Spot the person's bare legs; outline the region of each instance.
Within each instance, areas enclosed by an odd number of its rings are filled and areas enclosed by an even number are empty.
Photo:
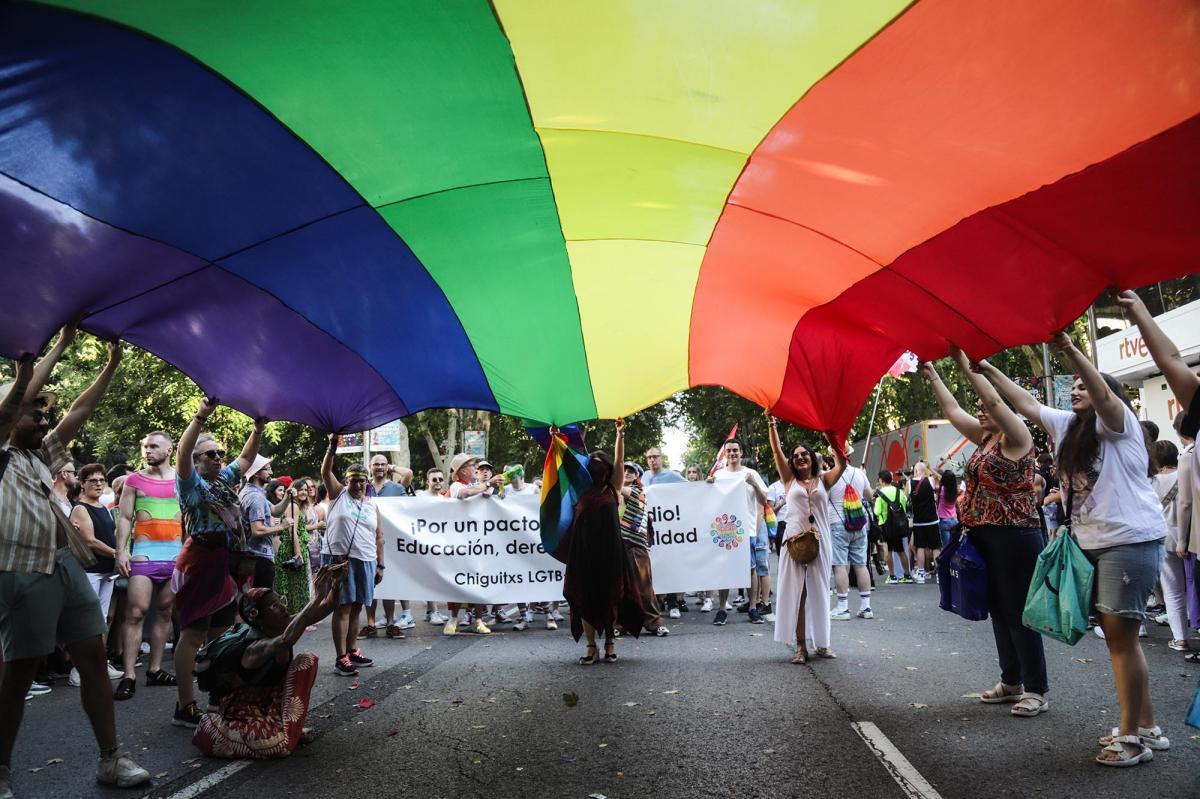
[[[125,678],[136,678],[135,663],[142,641],[145,616],[149,609],[153,591],[153,583],[149,578],[141,575],[131,575],[128,580],[126,615],[123,631],[123,646],[122,659]],[[159,654],[159,661],[161,666],[161,648]],[[151,652],[153,658],[154,649],[152,645]]]
[[[338,609],[346,608],[347,620],[347,624],[343,643],[345,651],[339,652],[339,657],[357,649],[356,643],[359,620],[363,606],[360,602],[342,606]]]
[[[395,616],[396,600],[385,599],[382,602],[384,610],[386,626],[390,626],[395,624]]]
[[[35,678],[41,658],[27,658],[5,662],[3,672],[3,678],[0,682],[0,766],[11,766],[12,754],[25,707],[25,698]]]
[[[171,630],[175,604],[175,595],[169,581],[165,581],[160,586],[155,611],[156,615],[151,627],[150,640],[150,656],[147,668],[149,672],[161,672],[166,642]]]
[[[844,565],[836,565],[833,567],[834,573],[834,583],[835,591],[838,596],[848,595],[849,591],[849,575],[848,567]],[[861,573],[859,577],[861,580]]]
[[[771,576],[767,574],[758,577],[758,601],[765,606],[770,604],[771,596]]]
[[[331,625],[336,654],[338,659],[346,655],[353,647],[353,640],[350,636],[356,633],[356,629],[350,625],[350,616],[353,605],[348,604],[338,605],[332,616]],[[357,622],[357,614],[355,614],[355,622]],[[346,646],[349,640],[350,646]]]
[[[861,611],[862,598],[865,594],[869,599],[871,592],[871,578],[867,566],[863,565],[852,566],[855,570],[857,586],[860,597],[860,609]],[[848,574],[847,576],[845,592],[848,593]],[[843,592],[843,589],[839,587],[839,593]]]
[[[104,643],[99,635],[66,646],[80,678],[80,691],[81,703],[91,723],[94,735],[102,753],[114,751],[118,744],[115,726],[113,691],[108,676]]]
[[[716,610],[721,611],[725,610],[725,609],[731,589],[720,589],[718,592],[719,601]]]
[[[1119,735],[1137,735],[1139,727],[1155,727],[1154,714],[1149,687],[1148,668],[1138,638],[1138,633],[1141,622],[1136,619],[1101,613],[1099,620],[1110,656],[1120,712]],[[1122,743],[1130,755],[1136,755],[1139,749]],[[1111,757],[1112,752],[1104,757]]]
[[[755,570],[751,567],[750,574],[749,601],[748,608],[755,608],[759,600],[760,588],[759,579]]]
[[[203,645],[208,635],[208,628],[203,627],[189,627],[182,630],[174,651],[175,670],[178,682],[178,689],[179,704],[182,709],[195,700],[195,691],[193,681],[195,658],[196,654]]]
[[[807,662],[806,628],[805,614],[806,608],[807,594],[806,585],[803,585],[799,605],[796,629],[796,652],[791,662],[798,664],[803,664]]]

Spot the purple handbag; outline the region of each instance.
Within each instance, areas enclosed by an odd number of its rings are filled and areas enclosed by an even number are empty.
[[[965,533],[953,540],[938,558],[937,567],[938,571],[941,609],[952,612],[967,620],[979,621],[988,619],[987,565]]]

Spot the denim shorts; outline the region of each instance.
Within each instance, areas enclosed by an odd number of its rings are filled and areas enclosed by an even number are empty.
[[[850,532],[846,530],[841,519],[835,515],[830,518],[832,557],[832,566],[865,566],[867,550],[867,531],[865,526],[856,531]]]
[[[1146,621],[1151,618],[1145,611],[1148,596],[1155,588],[1165,550],[1165,539],[1156,540],[1083,551],[1095,568],[1093,603],[1097,612]]]
[[[376,560],[362,560],[354,558],[349,558],[346,578],[340,589],[339,604],[344,605],[350,604],[369,605],[374,601],[374,581],[376,565]],[[321,554],[322,565],[330,565],[333,561],[333,556]]]
[[[939,532],[943,549],[947,548],[953,536],[954,529],[958,524],[958,519],[939,519]]]
[[[769,576],[769,565],[768,561],[770,545],[766,524],[762,523],[759,527],[756,537],[750,543],[750,568],[757,576]]]

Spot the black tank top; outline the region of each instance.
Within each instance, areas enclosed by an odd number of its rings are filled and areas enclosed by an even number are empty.
[[[115,549],[116,544],[115,535],[115,522],[110,512],[102,507],[97,507],[84,503],[80,503],[81,507],[85,508],[91,518],[96,539]],[[115,571],[115,558],[96,555],[96,564],[86,569],[88,573],[111,574]]]

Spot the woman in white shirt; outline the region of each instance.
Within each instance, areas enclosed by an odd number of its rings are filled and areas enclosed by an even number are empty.
[[[1065,357],[1077,375],[1070,396],[1072,412],[1046,407],[990,365],[981,363],[979,369],[1020,413],[1038,423],[1055,443],[1059,472],[1066,495],[1066,512],[1072,533],[1095,568],[1094,606],[1109,650],[1121,713],[1117,732],[1100,740],[1104,747],[1096,760],[1102,765],[1131,766],[1153,759],[1152,749],[1168,749],[1169,743],[1155,723],[1147,666],[1138,638],[1139,627],[1146,618],[1146,598],[1155,587],[1165,547],[1166,527],[1159,501],[1150,482],[1151,459],[1145,434],[1120,384],[1109,375],[1102,375],[1062,331],[1049,342],[1053,350]]]
[[[1152,482],[1160,501],[1167,526],[1166,550],[1161,575],[1163,597],[1172,638],[1168,645],[1171,650],[1188,652],[1186,620],[1186,578],[1183,558],[1178,554],[1178,494],[1180,488],[1177,469],[1179,451],[1171,441],[1161,440],[1154,443],[1155,460],[1160,470]]]

